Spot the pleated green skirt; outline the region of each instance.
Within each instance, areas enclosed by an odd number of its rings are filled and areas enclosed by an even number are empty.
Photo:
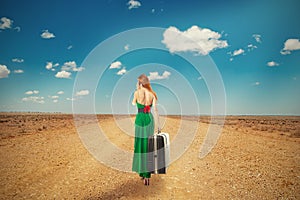
[[[147,165],[147,158],[148,142],[148,138],[149,136],[154,134],[154,119],[152,113],[146,113],[140,112],[136,115],[135,124],[135,134],[134,149],[134,153],[132,167],[132,171],[137,172],[141,177],[150,178],[152,173],[148,172]],[[144,108],[144,105],[137,103],[137,107],[140,108]]]

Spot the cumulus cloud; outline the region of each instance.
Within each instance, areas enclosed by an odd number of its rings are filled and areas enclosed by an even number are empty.
[[[170,78],[168,77],[172,74],[170,72],[166,71],[165,71],[161,74],[163,75],[159,75],[159,73],[157,72],[149,72],[149,77],[148,75],[149,80],[154,80],[165,79]]]
[[[60,97],[56,95],[52,96],[49,96],[49,98],[54,99],[58,99]]]
[[[141,3],[139,1],[135,0],[129,0],[127,4],[128,6],[129,11],[130,9],[137,8],[141,6]]]
[[[0,20],[0,29],[4,29],[2,30],[7,29],[8,29],[12,28],[13,20],[10,19],[6,17],[2,17]]]
[[[124,68],[118,71],[117,74],[118,75],[122,75],[126,73],[127,71],[125,68],[124,66]]]
[[[20,58],[16,58],[12,59],[12,62],[21,63],[25,62],[24,61],[24,59]]]
[[[65,93],[63,91],[59,91],[58,90],[57,94],[61,95]]]
[[[284,48],[282,49],[280,53],[283,55],[286,55],[291,53],[291,51],[300,50],[300,43],[299,39],[289,39],[287,40],[286,40],[284,44]]]
[[[53,64],[53,62],[47,62],[45,68],[52,71],[55,71],[54,67],[60,66],[59,65],[59,63]]]
[[[232,56],[236,56],[244,53],[244,50],[242,49],[237,49],[239,50],[235,50],[232,54]]]
[[[57,78],[70,78],[71,74],[70,72],[64,71],[59,71],[61,72],[57,72],[55,76]]]
[[[58,99],[54,99],[53,102],[53,103],[57,103],[58,101]]]
[[[123,64],[119,61],[115,61],[117,62],[113,62],[109,67],[109,69],[120,69],[122,65]]]
[[[51,62],[47,62],[46,66],[44,67],[49,70],[53,67],[53,63]]]
[[[54,34],[49,32],[48,30],[44,30],[41,35],[42,38],[47,39],[55,38],[55,35]]]
[[[66,98],[66,100],[70,101],[74,101],[76,99],[74,98]]]
[[[65,62],[63,66],[61,68],[62,71],[70,71],[79,72],[84,70],[86,68],[82,67],[77,67],[77,65],[75,61],[67,61],[69,62]]]
[[[37,90],[28,90],[30,91],[26,91],[25,94],[27,95],[38,94],[40,92]]]
[[[85,96],[89,94],[89,90],[81,90],[77,92],[76,91],[76,96]]]
[[[14,73],[18,74],[23,73],[24,73],[24,71],[20,69],[16,69],[18,70],[14,70]]]
[[[248,51],[251,51],[257,48],[258,47],[252,44],[250,44],[248,45],[247,46]]]
[[[44,97],[34,96],[28,96],[30,97],[25,97],[21,100],[27,102],[28,102],[32,101],[31,102],[43,104],[44,102],[45,104]]]
[[[253,34],[252,37],[257,41],[255,42],[261,43],[261,35],[257,34]]]
[[[0,63],[0,78],[4,78],[8,77],[9,73],[10,75],[10,70],[8,69],[6,65],[1,65]]]
[[[163,38],[162,43],[164,43],[171,53],[178,52],[184,52],[189,51],[198,53],[203,55],[207,55],[212,51],[219,48],[226,48],[228,45],[227,41],[223,40],[220,40],[221,34],[206,28],[202,28],[197,26],[193,26],[185,31],[181,31],[175,27],[171,26],[163,33]]]
[[[279,64],[273,61],[271,61],[267,63],[267,66],[271,67],[278,66],[279,66]]]

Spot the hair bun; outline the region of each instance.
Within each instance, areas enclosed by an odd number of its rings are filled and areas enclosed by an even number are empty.
[[[149,84],[150,82],[149,83],[149,79],[145,74],[141,74],[138,78],[140,82],[142,85]]]

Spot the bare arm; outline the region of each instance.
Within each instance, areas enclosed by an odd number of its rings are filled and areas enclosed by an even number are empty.
[[[132,105],[136,105],[137,97],[137,91],[135,91],[134,94],[133,100],[132,101]]]
[[[153,101],[153,105],[154,115],[155,124],[157,124],[158,131],[160,132],[161,130],[159,118],[159,115],[157,105],[157,101],[155,97],[154,97]]]

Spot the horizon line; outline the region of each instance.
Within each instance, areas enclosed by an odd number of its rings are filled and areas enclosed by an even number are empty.
[[[119,113],[115,114],[111,113],[72,113],[68,112],[48,111],[0,111],[0,114],[4,114],[9,113],[14,114],[12,113],[19,114],[17,113],[24,114],[57,114],[76,115],[135,115],[138,113]],[[300,117],[300,114],[231,114],[219,115],[201,114],[173,114],[175,113],[166,115],[164,114],[160,114],[160,116],[191,116],[189,117],[196,116],[238,116],[293,116]]]

